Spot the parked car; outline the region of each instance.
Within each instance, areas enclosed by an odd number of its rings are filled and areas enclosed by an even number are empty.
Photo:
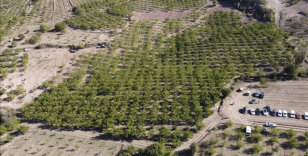
[[[269,133],[268,129],[266,128],[264,128],[263,132],[265,133]]]
[[[241,92],[243,91],[243,88],[240,88],[236,91]]]
[[[251,115],[255,115],[255,113],[254,109],[250,109],[250,111]]]
[[[271,112],[271,108],[268,104],[265,108],[266,108],[268,112]]]
[[[258,99],[254,99],[248,103],[253,104],[257,101],[257,100]]]
[[[256,91],[255,96],[255,97],[259,97],[260,92],[258,91]]]
[[[262,93],[258,96],[263,99],[264,97],[264,92],[260,92]]]
[[[242,111],[244,115],[245,113],[246,115],[247,108],[245,106]]]
[[[266,125],[264,126],[271,127],[276,127],[276,124],[272,123],[266,123]]]
[[[266,108],[263,108],[263,115],[268,115],[268,112]]]
[[[260,115],[261,114],[259,108],[257,108],[255,112],[256,115]]]
[[[295,111],[293,110],[290,111],[290,116],[291,118],[295,118]]]
[[[297,113],[296,116],[297,119],[301,119],[301,113]]]
[[[273,109],[273,111],[271,113],[272,116],[276,116],[277,113],[275,109]]]
[[[282,117],[282,111],[280,110],[278,110],[278,114],[277,115],[278,117]]]
[[[282,117],[287,117],[287,111],[285,110],[283,110]]]
[[[250,95],[250,91],[248,91],[243,95],[248,96]]]
[[[251,135],[251,130],[250,126],[246,126],[246,134],[247,136]]]
[[[304,115],[304,119],[307,120],[308,120],[308,112],[305,112]]]

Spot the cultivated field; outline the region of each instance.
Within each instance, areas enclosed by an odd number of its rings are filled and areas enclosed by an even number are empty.
[[[308,127],[308,120],[290,118],[288,113],[288,118],[267,115],[269,116],[259,115],[242,114],[238,111],[244,107],[247,107],[247,111],[251,108],[258,108],[261,110],[267,105],[271,106],[271,109],[282,110],[286,110],[289,114],[291,109],[295,111],[295,112],[299,112],[303,115],[304,112],[308,112],[308,81],[304,80],[302,81],[280,81],[271,83],[265,88],[261,88],[255,87],[247,88],[248,85],[254,86],[256,84],[244,84],[239,86],[244,87],[244,91],[242,93],[238,92],[234,92],[224,103],[225,104],[222,108],[222,114],[227,116],[239,122],[244,121],[249,121],[261,123],[269,122],[278,123],[278,129],[280,125],[292,126],[301,127]],[[256,91],[256,90],[265,92],[265,98],[261,99],[257,98],[259,102],[255,104],[249,104],[248,102],[255,98],[251,96],[243,96],[243,93],[249,91],[252,93]],[[233,102],[235,102],[235,105],[229,105]]]
[[[25,135],[19,136],[15,138],[12,142],[4,146],[9,146],[2,151],[2,156],[9,156],[13,155],[16,156],[39,155],[47,155],[54,156],[52,155],[71,156],[83,156],[87,155],[106,156],[116,155],[122,147],[122,145],[103,141],[102,140],[72,136],[70,135],[66,135],[61,133],[41,130],[36,129],[32,129]]]

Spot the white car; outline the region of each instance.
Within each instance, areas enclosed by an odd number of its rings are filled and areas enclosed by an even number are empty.
[[[285,110],[283,110],[283,114],[282,115],[283,117],[287,117],[287,111]]]
[[[278,115],[276,116],[281,117],[282,117],[282,111],[280,110],[278,110]]]
[[[293,110],[290,111],[290,116],[291,118],[295,118],[295,111]]]
[[[250,111],[251,115],[255,115],[255,113],[254,109],[250,109]]]
[[[276,127],[276,124],[272,123],[266,123],[266,126],[269,127]]]
[[[304,119],[307,120],[308,120],[308,112],[304,112]]]

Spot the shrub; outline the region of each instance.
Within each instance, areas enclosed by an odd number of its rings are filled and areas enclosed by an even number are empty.
[[[272,128],[270,133],[271,133],[272,136],[277,136],[281,134],[282,133],[279,129],[275,128]]]
[[[7,141],[9,142],[14,139],[14,136],[12,135],[8,135],[6,138]]]
[[[292,129],[289,129],[285,131],[287,132],[289,137],[291,138],[297,136],[297,132],[296,131]]]
[[[36,34],[36,36],[41,37],[43,33],[39,31],[37,31]]]
[[[29,128],[29,127],[25,125],[21,125],[18,129],[19,132],[24,134],[28,132]]]
[[[11,94],[7,94],[7,98],[11,101],[14,100],[15,96],[12,92]]]
[[[226,130],[225,130],[223,134],[224,134],[225,137],[229,137],[233,135],[232,134],[230,131]]]
[[[193,142],[190,146],[190,150],[193,156],[194,155],[197,153],[198,153],[199,149],[199,144],[195,142]]]
[[[252,149],[254,153],[258,153],[263,150],[263,148],[260,144],[256,144],[252,146],[254,147]]]
[[[273,153],[278,153],[279,151],[279,147],[277,146],[275,147],[273,147],[272,150]]]
[[[210,154],[211,156],[215,154],[217,152],[215,148],[211,147],[207,152],[209,156]]]
[[[220,141],[220,139],[215,137],[211,137],[213,138],[210,138],[207,145],[211,147],[219,143]]]
[[[45,32],[47,32],[50,28],[48,25],[43,23],[43,24],[40,25],[40,31]]]
[[[272,144],[279,143],[279,141],[277,137],[273,137],[269,139],[271,140],[270,141]]]
[[[85,43],[84,43],[81,41],[79,41],[79,46],[82,50],[85,46]]]
[[[4,94],[6,92],[6,88],[5,90],[4,88],[0,90],[0,96]]]
[[[304,134],[305,137],[308,138],[308,132],[307,130]]]
[[[226,122],[226,125],[229,127],[231,127],[235,124],[230,120]]]
[[[293,137],[287,141],[288,145],[292,148],[298,147],[299,145],[298,139],[294,137]]]
[[[237,143],[236,147],[239,149],[242,149],[240,148],[244,147],[244,143],[240,141],[237,141]]]
[[[237,133],[237,138],[240,139],[241,139],[245,138],[246,134],[244,132],[240,131]]]
[[[39,42],[40,38],[38,36],[34,35],[35,36],[31,36],[33,37],[29,39],[29,43],[31,44],[35,44]]]
[[[25,35],[21,34],[19,34],[18,36],[22,41],[25,37]]]
[[[59,31],[64,31],[66,28],[66,23],[64,22],[60,22],[56,24],[54,29],[56,30],[54,31],[61,32]]]
[[[260,134],[253,134],[252,136],[251,134],[251,138],[254,142],[258,143],[262,141],[263,140],[263,136]]]
[[[254,125],[254,132],[257,133],[261,133],[263,129],[264,128],[260,128],[257,124],[255,127]]]
[[[267,78],[262,77],[261,79],[260,77],[260,84],[262,85],[266,85],[269,81],[269,79]]]
[[[17,47],[17,42],[12,42],[12,46],[11,44],[12,48]]]

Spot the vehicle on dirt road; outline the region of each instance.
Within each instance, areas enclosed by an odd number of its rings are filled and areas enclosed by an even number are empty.
[[[277,113],[275,109],[273,109],[273,111],[271,113],[272,116],[276,116]]]
[[[258,99],[254,99],[248,103],[253,104],[257,101],[257,100]]]
[[[268,112],[271,112],[271,108],[268,104],[265,108],[266,108]]]
[[[290,111],[290,116],[291,118],[295,118],[295,111],[293,110]]]
[[[287,111],[285,110],[283,110],[282,117],[287,117]]]
[[[251,115],[255,115],[255,110],[254,109],[250,109],[250,111]]]
[[[261,114],[259,108],[257,108],[255,112],[256,115],[260,115]]]
[[[241,92],[243,91],[243,88],[240,88],[236,91]]]
[[[297,119],[301,119],[301,113],[297,113],[296,116]]]
[[[278,114],[277,115],[278,117],[282,117],[282,111],[280,110],[278,110]]]
[[[308,112],[305,112],[304,115],[304,119],[307,120],[308,120]]]
[[[268,115],[268,112],[266,108],[263,108],[263,115]]]
[[[248,91],[243,95],[245,96],[249,96],[250,95],[250,91]]]
[[[268,127],[276,127],[276,124],[272,123],[266,123],[265,126]]]

